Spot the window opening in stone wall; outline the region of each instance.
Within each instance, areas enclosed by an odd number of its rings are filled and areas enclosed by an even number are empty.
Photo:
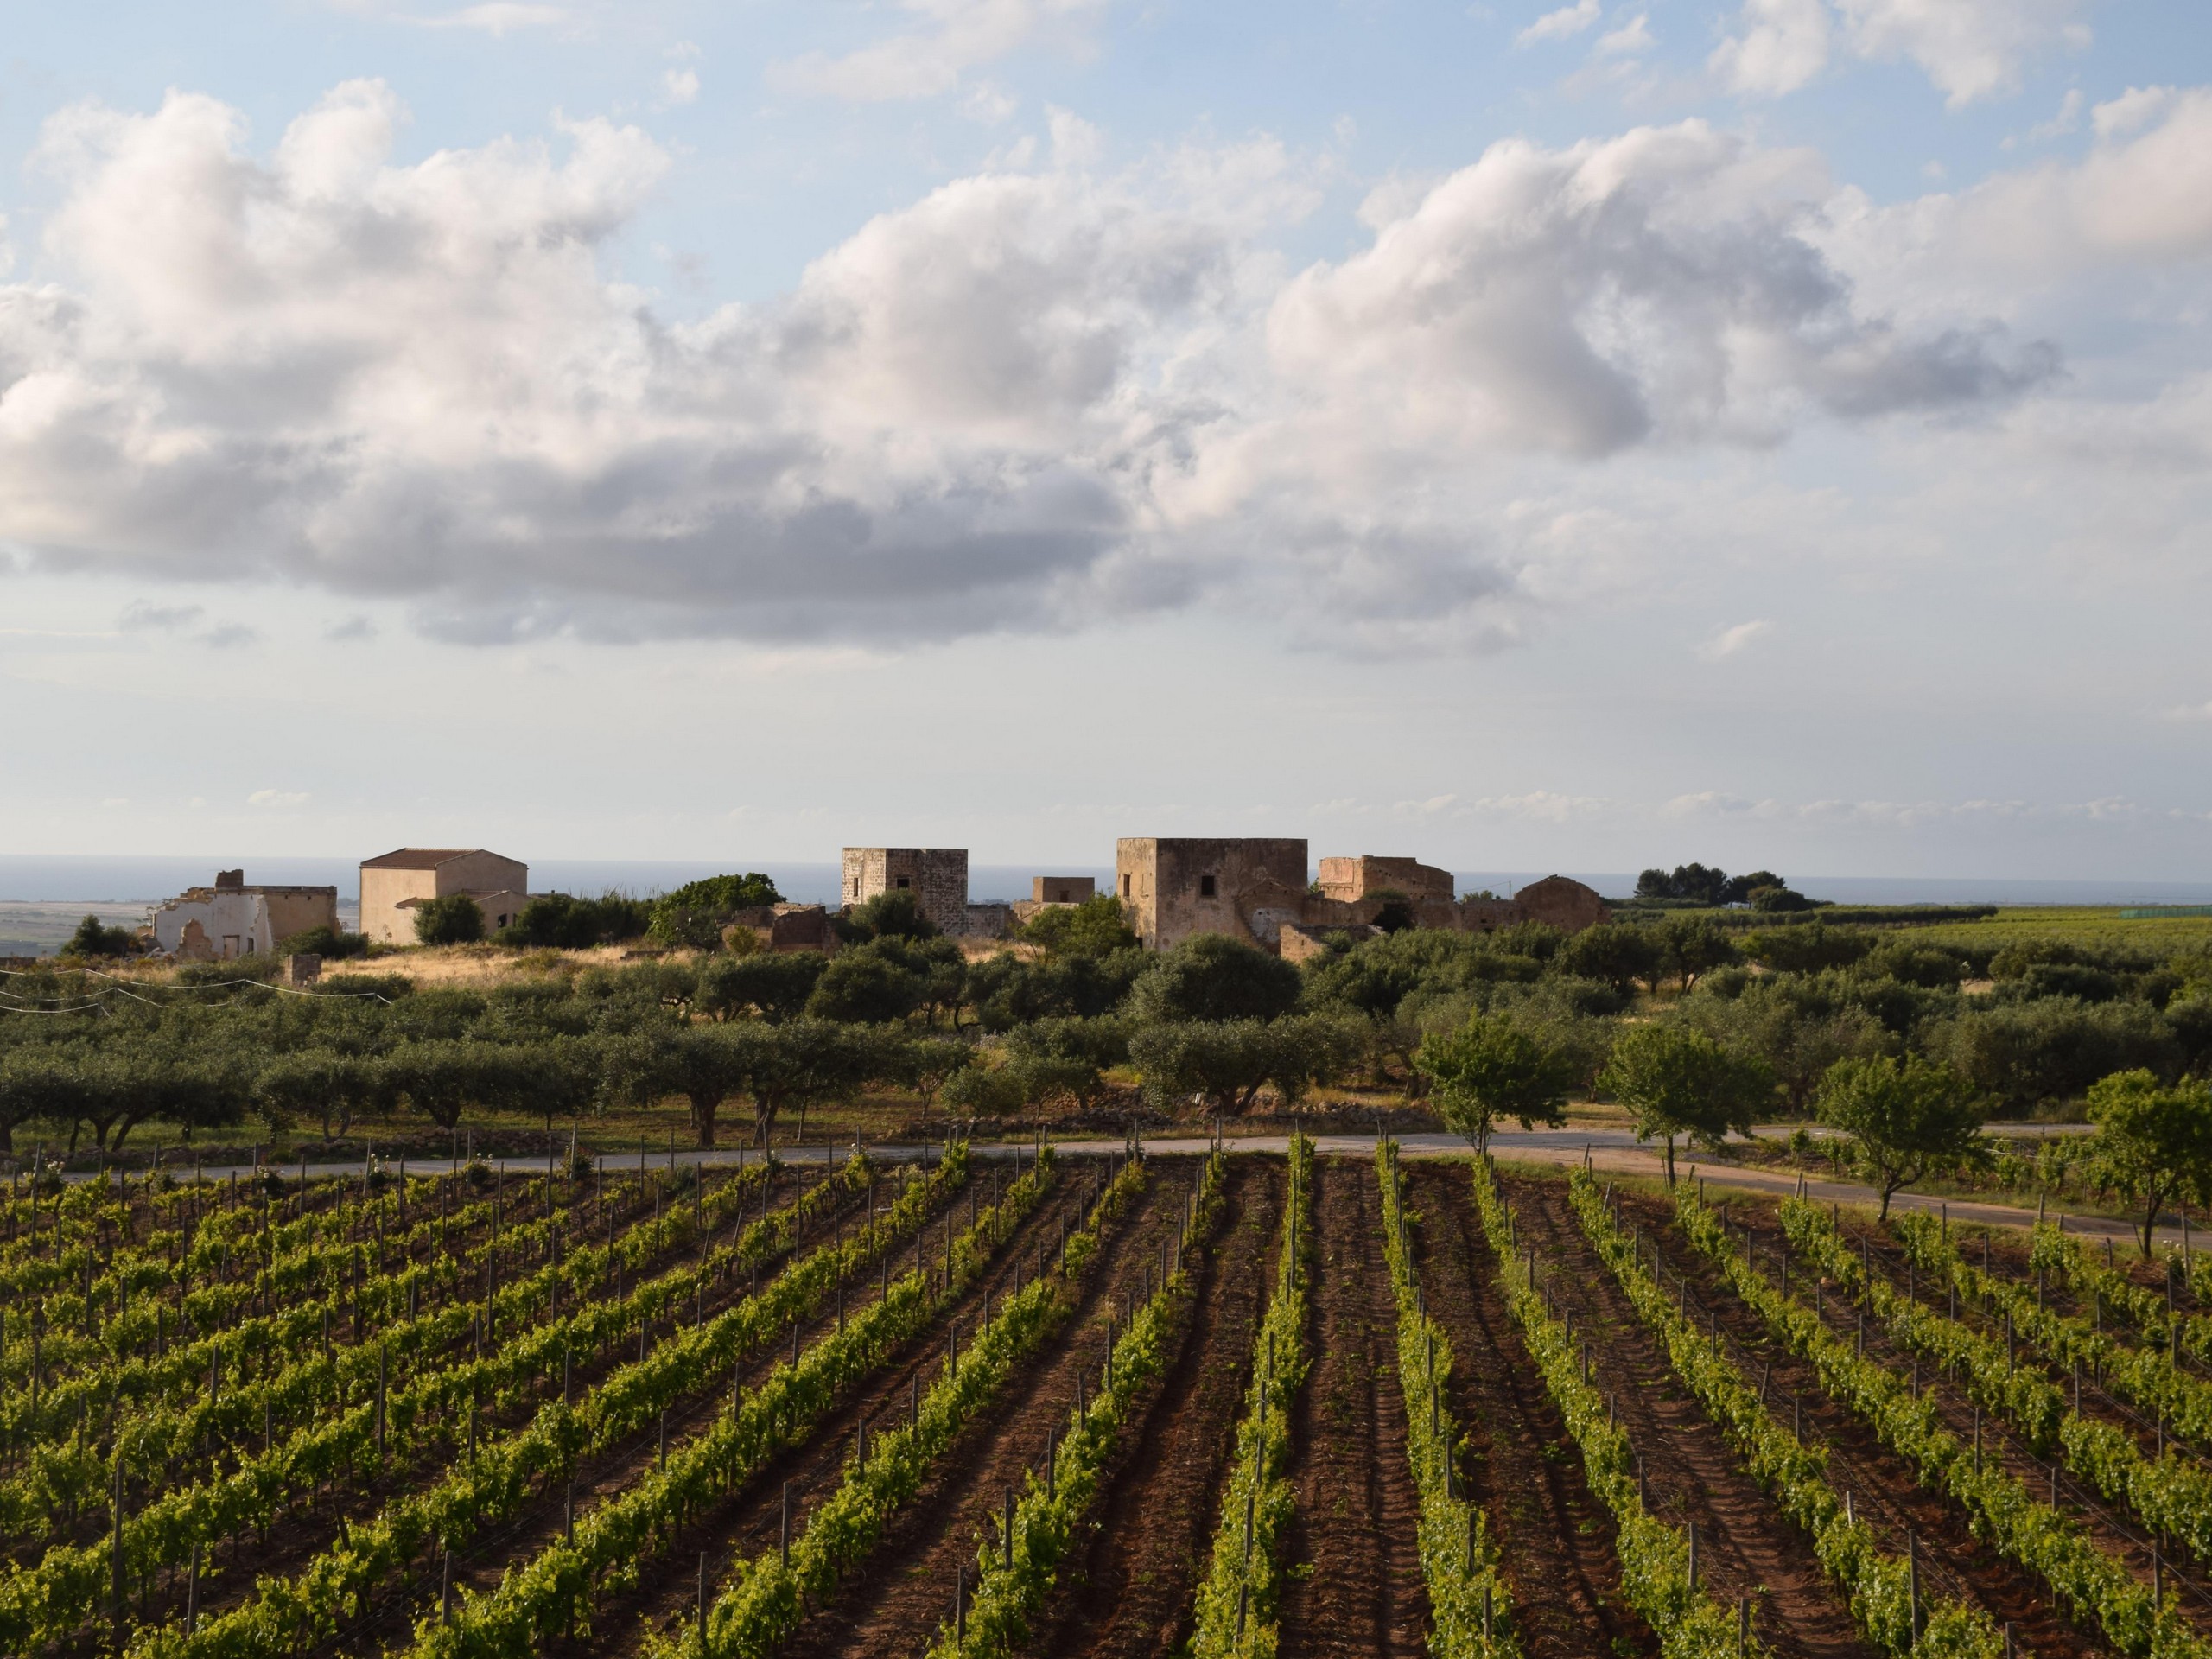
[[[909,878],[901,876],[896,879],[896,887],[900,890],[907,890],[911,885]]]
[[[1122,878],[1122,897],[1126,899],[1132,897],[1132,877],[1125,873]]]
[[[1201,876],[1199,883],[1200,897],[1211,898],[1216,896],[1216,877],[1211,874]]]

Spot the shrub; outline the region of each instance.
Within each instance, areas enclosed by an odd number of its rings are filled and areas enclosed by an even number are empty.
[[[1100,894],[1078,905],[1049,906],[1039,912],[1020,929],[1019,937],[1044,949],[1050,957],[1106,957],[1117,950],[1139,948],[1141,941],[1127,922],[1121,901],[1110,894]]]
[[[454,894],[430,899],[415,908],[414,927],[417,941],[425,946],[443,946],[480,942],[485,938],[485,921],[482,910],[475,899],[466,894]]]
[[[646,902],[611,892],[594,900],[555,893],[530,899],[514,921],[500,931],[499,943],[518,947],[583,950],[614,941],[644,937],[651,925],[654,908]]]
[[[1164,955],[1132,989],[1133,1011],[1141,1020],[1269,1020],[1290,1012],[1299,1002],[1303,984],[1297,967],[1268,952],[1224,935],[1205,934],[1192,938]]]
[[[328,925],[318,925],[277,941],[274,953],[279,956],[313,954],[328,960],[346,960],[367,955],[371,943],[365,933],[350,933]]]
[[[135,945],[135,935],[127,928],[104,926],[96,916],[87,913],[59,954],[68,958],[82,959],[121,957],[131,953]]]

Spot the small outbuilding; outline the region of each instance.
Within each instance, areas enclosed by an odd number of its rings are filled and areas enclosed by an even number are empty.
[[[150,925],[156,948],[171,957],[188,961],[231,960],[247,954],[271,951],[278,942],[318,927],[338,928],[335,886],[247,886],[243,869],[218,872],[212,887],[191,888],[155,910]]]
[[[483,910],[487,931],[506,925],[517,918],[528,896],[528,866],[524,862],[483,849],[405,848],[363,861],[360,867],[361,930],[372,941],[402,945],[416,943],[415,911],[428,899],[459,895],[472,897]]]

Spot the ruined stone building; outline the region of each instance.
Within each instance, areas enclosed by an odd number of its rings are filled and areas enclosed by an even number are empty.
[[[1223,933],[1275,946],[1282,921],[1301,919],[1308,896],[1307,842],[1302,838],[1186,838],[1134,837],[1119,839],[1116,849],[1116,890],[1128,912],[1130,925],[1147,948],[1166,950],[1198,933]]]
[[[428,899],[464,894],[474,899],[483,912],[487,932],[513,922],[528,899],[528,868],[525,863],[483,849],[405,848],[363,861],[360,868],[361,931],[372,940],[397,945],[416,943],[414,919],[416,909]]]
[[[318,927],[338,928],[336,887],[247,885],[242,869],[218,872],[213,887],[191,888],[156,909],[150,924],[156,947],[171,957],[191,961],[229,960],[249,953],[270,951],[279,941]]]
[[[788,902],[738,911],[721,931],[725,944],[733,944],[739,931],[749,931],[761,948],[778,953],[811,951],[827,955],[835,953],[839,942],[825,905]]]
[[[1097,882],[1093,876],[1039,876],[1033,878],[1031,898],[1015,901],[1010,906],[1013,922],[1025,925],[1039,913],[1052,907],[1084,904],[1097,895]]]
[[[969,857],[966,849],[849,848],[843,849],[841,902],[849,909],[887,893],[906,891],[915,893],[921,913],[948,937],[996,938],[1005,935],[1012,922],[1012,906],[1001,902],[969,902]]]
[[[1607,918],[1608,912],[1594,889],[1560,875],[1534,883],[1510,899],[1456,899],[1450,873],[1407,857],[1361,855],[1322,859],[1318,880],[1307,883],[1307,842],[1294,838],[1122,838],[1116,845],[1116,887],[1135,931],[1150,949],[1166,950],[1196,934],[1215,932],[1243,938],[1296,960],[1319,953],[1332,931],[1368,935],[1399,925],[1483,932],[1524,920],[1542,921],[1572,932]]]

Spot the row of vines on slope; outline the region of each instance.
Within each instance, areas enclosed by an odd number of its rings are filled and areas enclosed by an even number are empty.
[[[1522,1255],[1513,1220],[1499,1196],[1489,1160],[1483,1156],[1472,1166],[1476,1201],[1485,1235],[1508,1274],[1510,1307],[1550,1393],[1582,1453],[1588,1486],[1614,1516],[1623,1587],[1627,1599],[1659,1636],[1665,1659],[1739,1659],[1744,1650],[1737,1616],[1694,1583],[1687,1537],[1648,1512],[1639,1490],[1635,1452],[1627,1433],[1614,1421],[1607,1403],[1588,1378],[1568,1325],[1549,1306],[1532,1255]],[[1748,1649],[1762,1656],[1770,1650],[1754,1639]]]
[[[979,1548],[973,1599],[963,1598],[930,1650],[930,1659],[994,1659],[1016,1651],[1054,1583],[1076,1531],[1097,1496],[1122,1429],[1166,1363],[1172,1336],[1191,1292],[1192,1274],[1185,1256],[1191,1240],[1209,1235],[1221,1209],[1225,1154],[1217,1150],[1205,1163],[1182,1233],[1152,1293],[1109,1341],[1096,1394],[1080,1400],[1041,1476],[1033,1470],[1014,1506],[1010,1529]]]
[[[1279,1606],[1286,1564],[1282,1558],[1295,1507],[1295,1488],[1290,1478],[1292,1408],[1311,1366],[1306,1339],[1313,1259],[1313,1143],[1303,1132],[1294,1135],[1289,1151],[1287,1193],[1274,1288],[1255,1339],[1252,1369],[1207,1573],[1194,1597],[1193,1659],[1271,1659],[1277,1649]]]
[[[1728,1438],[1753,1478],[1775,1497],[1781,1511],[1808,1533],[1823,1567],[1845,1592],[1855,1619],[1872,1643],[1892,1656],[1916,1652],[1935,1659],[1999,1659],[2006,1648],[2002,1632],[1982,1610],[1948,1599],[1923,1610],[1910,1560],[1881,1550],[1872,1527],[1856,1517],[1827,1478],[1825,1450],[1806,1445],[1774,1419],[1715,1336],[1700,1332],[1642,1263],[1637,1244],[1623,1231],[1591,1175],[1578,1169],[1571,1177],[1570,1198],[1579,1224],[1648,1326],[1659,1337],[1675,1376]]]
[[[1995,1461],[1974,1456],[1943,1426],[1933,1394],[1916,1396],[1909,1383],[1832,1332],[1819,1313],[1772,1285],[1758,1268],[1734,1249],[1722,1218],[1686,1185],[1676,1192],[1677,1220],[1692,1243],[1719,1266],[1737,1292],[1787,1348],[1811,1363],[1829,1395],[1865,1421],[1885,1446],[1913,1465],[1924,1485],[1958,1501],[1979,1535],[2045,1580],[2075,1616],[2095,1625],[2119,1652],[2156,1659],[2212,1659],[2212,1646],[2200,1639],[2174,1608],[2171,1591],[2160,1604],[2118,1558],[2099,1548],[2083,1531]]]
[[[1382,1195],[1385,1249],[1397,1311],[1398,1374],[1408,1425],[1408,1451],[1420,1500],[1418,1545],[1433,1618],[1430,1649],[1440,1659],[1513,1655],[1519,1651],[1506,1627],[1507,1591],[1482,1513],[1457,1491],[1452,1455],[1459,1434],[1443,1401],[1453,1356],[1447,1335],[1427,1314],[1414,1264],[1395,1141],[1383,1141],[1375,1154]]]

